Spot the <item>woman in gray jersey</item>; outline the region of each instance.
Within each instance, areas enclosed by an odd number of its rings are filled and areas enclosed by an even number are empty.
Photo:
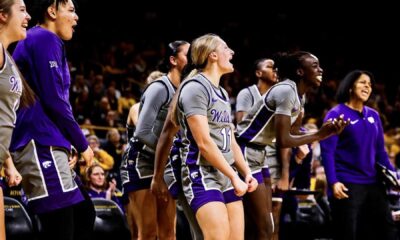
[[[258,188],[253,192],[244,196],[244,204],[246,216],[246,224],[245,233],[246,239],[270,239],[272,235],[274,228],[272,216],[272,205],[271,180],[268,166],[265,164],[260,168],[250,165],[253,175],[259,182]],[[241,90],[237,96],[236,105],[236,119],[237,123],[241,122],[248,112],[262,97],[272,86],[278,82],[277,71],[274,60],[269,58],[262,58],[255,61],[254,66],[254,75],[257,79],[257,83]],[[265,152],[275,154],[275,144],[269,145],[261,152]],[[246,152],[244,152],[245,160],[246,158]]]
[[[184,194],[195,213],[205,239],[244,239],[244,224],[243,207],[241,197],[248,191],[254,191],[257,186],[256,180],[252,177],[251,172],[244,160],[239,147],[233,137],[230,103],[227,93],[219,84],[221,76],[234,70],[230,61],[234,53],[220,37],[212,34],[206,34],[194,40],[191,46],[191,57],[194,69],[181,85],[175,108],[172,115],[177,116],[182,132],[182,145],[181,151],[182,165],[182,182]],[[234,167],[238,169],[245,178],[245,182],[240,179]]]
[[[140,102],[137,102],[130,108],[126,124],[127,133],[127,137],[128,141],[132,138],[135,130],[138,118],[139,112]],[[134,215],[131,212],[132,209],[129,206],[128,194],[124,192],[123,197],[123,203],[127,218],[128,225],[130,229],[131,237],[132,239],[136,239],[138,235],[137,228]],[[146,80],[147,85],[164,75],[161,71],[155,70],[149,74]],[[122,182],[126,181],[129,173],[126,167],[122,161],[122,165],[120,169],[120,174]]]
[[[31,18],[27,11],[23,0],[0,0],[0,133],[0,170],[4,166],[9,186],[16,185],[22,180],[21,176],[15,168],[9,153],[9,148],[12,132],[15,126],[16,116],[16,111],[19,107],[23,107],[29,105],[34,102],[34,95],[27,85],[26,85],[22,76],[19,72],[15,64],[7,50],[8,46],[12,43],[20,40],[26,38],[26,29]],[[0,239],[5,239],[4,207],[2,187],[0,190]]]
[[[168,73],[147,86],[143,94],[140,101],[139,115],[135,131],[124,156],[122,169],[128,169],[128,172],[122,171],[123,185],[124,194],[128,194],[129,198],[129,211],[134,217],[138,230],[138,237],[141,239],[153,239],[157,237],[161,239],[173,239],[175,236],[175,200],[169,195],[168,201],[162,201],[157,199],[150,191],[150,186],[154,171],[154,154],[158,139],[167,114],[169,105],[174,94],[181,81],[181,73],[187,62],[187,54],[190,44],[185,41],[174,41],[168,45],[168,52],[165,57],[164,71]]]
[[[263,96],[248,112],[248,113],[238,125],[238,141],[242,149],[245,154],[250,166],[260,169],[264,166],[265,156],[264,148],[268,145],[275,144],[277,148],[287,148],[301,145],[325,138],[341,131],[348,123],[341,117],[323,125],[317,133],[305,135],[301,135],[296,123],[301,121],[305,93],[319,86],[322,79],[322,69],[320,68],[318,58],[307,52],[297,52],[287,55],[282,55],[277,63],[278,75],[282,81],[270,88]]]

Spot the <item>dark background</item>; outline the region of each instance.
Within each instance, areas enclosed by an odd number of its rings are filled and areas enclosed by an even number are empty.
[[[98,51],[93,47],[103,47],[122,40],[135,41],[136,48],[156,50],[160,48],[160,43],[165,44],[178,38],[189,41],[205,33],[211,32],[220,35],[235,52],[234,65],[237,70],[247,74],[255,58],[268,56],[277,51],[284,51],[298,49],[310,51],[319,57],[324,73],[324,78],[332,78],[341,79],[348,71],[356,68],[370,70],[375,76],[377,81],[385,83],[389,91],[396,91],[398,83],[397,72],[399,66],[400,14],[397,8],[382,1],[369,4],[364,3],[329,1],[310,2],[266,1],[207,1],[166,1],[160,2],[150,1],[115,0],[111,1],[97,0],[76,0],[77,12],[80,18],[74,39],[70,44],[80,51],[70,51],[70,59],[81,59],[93,57],[93,52]],[[33,0],[26,0],[28,9]]]

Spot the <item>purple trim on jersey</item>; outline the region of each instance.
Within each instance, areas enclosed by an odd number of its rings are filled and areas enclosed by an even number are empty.
[[[49,212],[54,210],[71,206],[84,200],[84,199],[78,187],[70,191],[64,192],[60,184],[60,180],[56,169],[53,157],[51,152],[51,148],[47,146],[42,146],[36,143],[36,149],[40,167],[43,174],[48,196],[33,200],[29,200],[28,205],[32,212],[36,213],[42,213]],[[44,162],[49,162],[53,163],[48,167],[44,168]]]
[[[247,128],[238,136],[238,140],[241,142],[251,142],[254,138],[265,126],[269,121],[274,114],[274,112],[269,110],[268,109],[264,104],[260,111],[255,118]]]
[[[192,79],[188,80],[183,82],[185,83],[181,84],[180,88],[182,89],[186,84],[192,81],[194,81],[198,83],[203,86],[207,93],[208,97],[209,100],[208,105],[211,105],[212,101],[212,98],[209,92],[207,87],[200,81],[197,79]],[[182,111],[182,108],[181,103],[180,105],[178,100],[178,108],[179,107]],[[210,81],[206,78],[201,74],[200,74],[202,77],[208,81]],[[178,99],[179,99],[180,96],[178,96]]]
[[[218,93],[213,85],[209,79],[202,74],[200,72],[199,76],[200,74],[210,85],[212,89],[215,93],[221,100],[225,102],[229,102],[229,100],[228,96],[222,95],[224,96],[221,96],[222,92],[220,87],[219,86],[220,93]],[[197,79],[192,79],[195,80],[201,84],[207,89],[207,87],[205,87],[203,83]],[[212,100],[211,96],[210,95],[211,94],[208,94],[209,96],[210,101]],[[208,89],[207,92],[208,93]]]
[[[213,90],[216,95],[224,102],[229,102],[229,101],[228,97],[224,95],[222,97],[222,93],[221,89],[219,94],[213,86],[212,88]]]
[[[193,137],[193,136],[189,127],[187,129],[187,131],[186,136],[190,143],[188,147],[188,153],[185,161],[187,165],[196,165],[199,158],[199,152],[200,152],[196,142]],[[187,121],[185,118],[185,124],[188,126],[189,126]]]

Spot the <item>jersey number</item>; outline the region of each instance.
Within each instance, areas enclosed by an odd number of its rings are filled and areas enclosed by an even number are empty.
[[[231,128],[225,128],[221,130],[221,133],[223,137],[223,145],[222,150],[223,152],[227,152],[230,148],[231,142]]]

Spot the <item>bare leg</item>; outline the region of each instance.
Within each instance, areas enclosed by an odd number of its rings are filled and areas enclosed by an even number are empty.
[[[156,209],[156,200],[154,196],[148,188],[143,190],[135,191],[129,193],[129,204],[130,210],[133,215],[137,225],[138,229],[138,239],[157,239]]]
[[[158,238],[161,240],[174,240],[176,235],[175,231],[176,223],[176,202],[169,193],[168,195],[168,199],[165,203],[165,201],[161,199],[157,199],[157,216],[158,234]]]
[[[131,240],[137,240],[138,238],[138,231],[136,222],[131,209],[129,206],[129,203],[127,203],[124,207],[125,209],[127,222],[129,227],[131,236]]]
[[[229,239],[232,240],[240,240],[244,239],[244,212],[243,205],[242,201],[237,201],[227,204],[226,204],[228,212],[230,228],[230,235]]]
[[[271,218],[271,207],[268,203],[271,198],[270,194],[268,197],[268,192],[264,183],[260,183],[254,192],[248,193],[244,196],[244,202],[245,200],[247,214],[251,217],[253,223],[256,225],[257,239],[271,239],[273,231],[273,222]]]
[[[228,240],[230,235],[230,228],[228,212],[226,205],[222,202],[209,202],[198,209],[196,216],[198,222],[203,233],[205,240]]]
[[[282,200],[273,200],[272,203],[272,209],[274,224],[275,230],[274,228],[273,236],[272,240],[279,240],[279,233],[280,215],[282,203]]]

